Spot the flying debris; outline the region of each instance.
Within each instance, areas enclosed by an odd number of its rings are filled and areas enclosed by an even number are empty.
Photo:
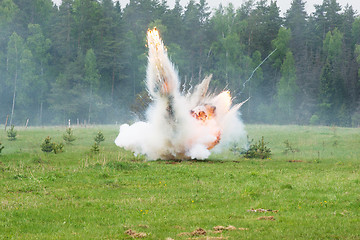
[[[147,31],[147,39],[149,51],[148,56],[147,76],[146,81],[148,91],[153,101],[146,113],[147,118],[146,122],[137,122],[131,125],[126,124],[120,125],[120,132],[115,141],[116,145],[132,151],[136,154],[145,154],[149,160],[164,159],[205,159],[209,157],[211,148],[215,151],[219,150],[231,142],[236,141],[246,146],[246,134],[242,121],[240,120],[238,110],[244,102],[232,106],[232,99],[229,91],[224,91],[217,95],[208,92],[209,85],[212,77],[211,75],[207,76],[201,83],[197,85],[191,93],[183,94],[179,89],[180,81],[174,66],[168,58],[167,51],[160,37],[158,30],[155,28]]]

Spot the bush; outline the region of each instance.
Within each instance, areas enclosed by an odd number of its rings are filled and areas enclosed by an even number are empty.
[[[53,150],[55,154],[60,153],[64,151],[63,148],[64,148],[64,144],[62,143],[58,143],[60,144],[52,143],[54,144],[53,146]]]
[[[313,115],[312,115],[309,121],[310,125],[318,125],[320,121],[319,117],[317,117],[319,116],[315,114]]]
[[[241,147],[239,144],[239,142],[235,142],[231,143],[231,144],[229,148],[230,152],[231,152],[235,155],[241,155],[246,153],[247,151],[247,147]],[[249,139],[247,135],[247,145],[249,145]]]
[[[293,147],[291,143],[287,140],[284,141],[285,147],[285,148],[283,152],[285,154],[291,153],[290,152],[294,154],[295,152],[299,152],[299,149]]]
[[[7,131],[7,135],[9,140],[12,141],[16,140],[16,137],[17,133],[14,129],[14,125],[12,125],[10,129],[10,130]]]
[[[295,152],[299,152],[300,150],[296,148],[294,148],[292,144],[288,141],[290,140],[285,140],[284,143],[285,144],[285,148],[283,152],[284,154],[288,155],[288,153],[292,153],[293,155],[293,160],[296,160],[294,159],[295,153]]]
[[[73,132],[71,128],[67,128],[66,131],[66,132],[63,136],[64,141],[68,144],[71,144],[74,140],[75,142],[76,138],[73,134]]]
[[[246,157],[244,158],[262,158],[260,159],[270,158],[271,152],[270,148],[269,148],[265,145],[267,144],[264,140],[264,139],[263,135],[260,141],[256,144],[250,144],[250,146],[248,150],[246,152],[244,156]]]
[[[53,151],[55,154],[63,152],[64,144],[62,143],[57,144],[52,142],[51,143],[51,138],[48,136],[41,145],[41,150],[44,152],[49,153]]]
[[[96,141],[93,146],[92,144],[92,146],[90,150],[92,153],[99,153],[100,150],[99,145]]]
[[[49,153],[53,151],[54,150],[54,146],[55,144],[51,142],[51,138],[49,136],[47,137],[46,137],[44,141],[41,145],[41,150],[44,152]]]
[[[95,137],[94,139],[97,144],[100,145],[101,142],[105,140],[105,138],[102,132],[100,130]]]

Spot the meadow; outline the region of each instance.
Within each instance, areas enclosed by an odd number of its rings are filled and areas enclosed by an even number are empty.
[[[263,136],[273,154],[268,159],[246,159],[241,155],[228,151],[213,155],[206,161],[147,161],[141,156],[136,157],[131,153],[115,146],[114,141],[118,133],[118,126],[73,127],[77,139],[71,144],[65,144],[64,152],[58,154],[41,152],[40,145],[48,135],[55,142],[61,142],[66,127],[45,127],[17,128],[17,140],[9,141],[5,131],[1,127],[0,142],[5,146],[0,155],[0,239],[130,239],[134,238],[155,239],[353,239],[360,239],[360,128],[342,128],[338,127],[251,125],[246,126],[249,138],[257,141]],[[89,151],[99,130],[105,135],[105,141],[101,143],[99,154]]]

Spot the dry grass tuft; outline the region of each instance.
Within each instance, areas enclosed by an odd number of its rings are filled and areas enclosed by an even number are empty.
[[[256,219],[259,220],[266,220],[275,221],[275,220],[274,216],[263,216]]]
[[[145,233],[133,231],[132,229],[127,229],[129,230],[125,231],[125,235],[126,234],[134,238],[143,238],[147,237],[147,234]]]
[[[265,209],[261,208],[257,209],[252,208],[252,209],[246,211],[249,212],[261,212],[259,213],[267,212],[271,212],[276,213],[279,211],[277,210]]]

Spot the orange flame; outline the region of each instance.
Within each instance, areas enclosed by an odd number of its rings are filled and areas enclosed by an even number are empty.
[[[215,106],[207,104],[205,104],[201,106],[198,106],[192,110],[190,112],[192,116],[203,124],[208,126],[209,127],[213,125],[209,124],[209,120],[214,119],[212,118],[216,117],[217,110]],[[232,103],[232,99],[231,96],[230,91],[223,91],[223,92],[219,94],[216,98],[217,106],[219,106],[221,110],[219,111],[223,111],[226,113],[229,111]],[[213,142],[209,142],[207,145],[207,149],[209,150],[213,148],[218,144],[220,143],[221,137],[221,131],[215,128],[213,130],[212,128],[213,136],[217,137],[216,138]]]
[[[152,30],[150,29],[148,30],[147,35],[148,43],[149,47],[151,46],[155,47],[156,51],[161,44],[162,43],[161,40],[159,32],[155,26]]]

